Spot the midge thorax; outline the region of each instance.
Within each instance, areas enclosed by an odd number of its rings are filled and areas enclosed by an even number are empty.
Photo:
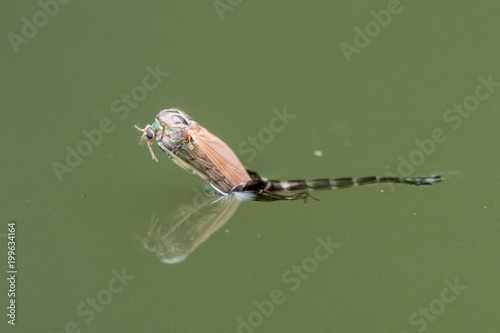
[[[175,163],[187,171],[191,172],[210,185],[222,196],[234,193],[241,193],[237,197],[241,200],[270,201],[304,199],[308,197],[310,191],[339,189],[379,183],[395,183],[415,185],[429,185],[441,181],[441,176],[403,178],[399,177],[380,177],[374,176],[358,178],[346,178],[282,181],[263,178],[255,172],[245,169],[235,154],[224,142],[194,121],[189,119],[188,115],[177,109],[167,109],[158,113],[154,123],[143,128],[135,127],[143,132],[142,137],[147,143],[153,159],[157,160],[151,147],[155,142]]]

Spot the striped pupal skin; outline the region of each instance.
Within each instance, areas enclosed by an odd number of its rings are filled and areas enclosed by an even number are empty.
[[[248,191],[254,192],[256,195],[254,201],[268,201],[287,200],[306,199],[311,191],[328,190],[342,189],[380,183],[397,183],[413,185],[430,185],[441,181],[441,176],[404,178],[402,177],[381,177],[373,176],[358,178],[344,178],[328,179],[330,178],[307,180],[292,180],[288,181],[268,180],[264,178],[260,178],[257,173],[249,171],[249,174],[252,176],[253,180],[243,185],[235,187],[232,191],[239,191],[243,192]]]

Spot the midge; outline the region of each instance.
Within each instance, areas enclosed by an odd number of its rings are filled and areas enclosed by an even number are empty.
[[[211,235],[226,223],[236,211],[240,203],[247,200],[268,201],[306,199],[313,190],[332,190],[379,183],[397,183],[415,185],[430,185],[441,180],[440,176],[407,178],[393,177],[369,177],[281,181],[264,179],[258,173],[245,169],[235,154],[224,142],[194,121],[179,109],[166,109],[157,114],[154,123],[143,128],[135,127],[143,133],[141,139],[147,143],[153,159],[157,161],[152,146],[156,142],[160,149],[180,167],[195,175],[212,188],[201,201],[195,195],[192,206],[182,205],[170,218],[163,222],[153,216],[152,222],[146,236],[140,239],[146,248],[155,253],[162,263],[177,263],[183,260]]]
[[[346,178],[280,181],[276,180],[269,180],[261,176],[256,172],[245,169],[235,154],[224,142],[194,121],[189,119],[189,116],[179,109],[167,109],[158,113],[154,123],[143,128],[135,127],[143,133],[141,139],[146,141],[153,159],[157,161],[151,146],[156,143],[175,163],[187,171],[194,174],[217,191],[219,195],[225,196],[235,193],[240,201],[248,200],[267,201],[305,199],[309,196],[311,191],[341,189],[358,186],[381,183],[395,183],[415,185],[429,185],[441,181],[441,176],[403,178],[399,177],[381,177],[373,176],[358,178]]]

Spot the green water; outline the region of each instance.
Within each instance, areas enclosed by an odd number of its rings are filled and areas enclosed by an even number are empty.
[[[493,332],[498,332],[499,269],[498,129],[500,102],[499,2],[391,1],[337,2],[273,1],[208,1],[137,3],[86,1],[55,5],[50,0],[4,3],[0,23],[2,33],[1,64],[2,88],[0,226],[2,332]],[[245,166],[270,178],[289,179],[381,175],[443,175],[446,181],[431,187],[381,185],[333,192],[318,192],[309,202],[243,203],[225,225],[180,264],[163,264],[137,240],[147,234],[152,216],[164,220],[183,203],[190,203],[201,182],[158,153],[159,163],[152,161],[146,147],[137,145],[140,134],[132,126],[152,123],[157,111],[177,106],[232,147]],[[16,326],[8,325],[7,222],[16,220]]]

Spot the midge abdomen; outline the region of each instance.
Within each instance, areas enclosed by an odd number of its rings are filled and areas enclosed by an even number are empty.
[[[238,186],[233,189],[233,192],[241,192],[250,191],[256,194],[255,201],[295,200],[308,198],[310,191],[343,189],[353,187],[382,183],[394,183],[414,185],[431,185],[442,180],[440,176],[424,177],[381,177],[373,176],[357,178],[350,177],[346,178],[338,178],[332,179],[328,178],[308,180],[292,180],[288,181],[270,180],[263,178],[256,178],[259,176],[254,173],[252,181]]]

